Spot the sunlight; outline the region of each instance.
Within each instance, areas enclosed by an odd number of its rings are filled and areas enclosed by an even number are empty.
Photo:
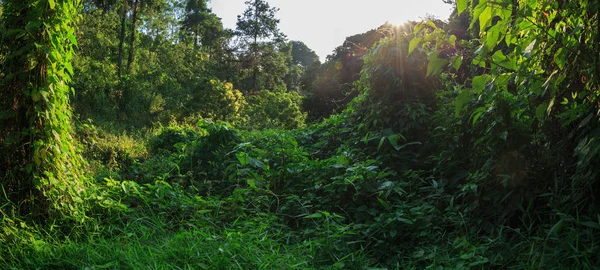
[[[395,25],[401,25],[408,21],[418,20],[430,14],[443,20],[447,19],[451,11],[451,6],[444,3],[440,0],[371,0],[367,2],[360,0],[307,0],[303,1],[269,0],[270,5],[281,8],[277,15],[280,20],[280,28],[290,40],[302,40],[319,55],[322,61],[337,46],[343,43],[346,38],[355,34],[362,33],[378,27],[387,21]],[[213,10],[223,21],[224,27],[235,28],[237,17],[244,10],[244,0],[232,0],[228,1],[213,1],[210,5]]]

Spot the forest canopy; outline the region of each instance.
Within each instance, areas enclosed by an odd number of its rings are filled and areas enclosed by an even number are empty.
[[[265,0],[247,0],[234,29],[228,29],[206,0],[0,0],[0,269],[58,268],[113,269],[467,269],[471,268],[592,269],[600,267],[600,23],[599,1],[443,0],[453,11],[449,18],[428,17],[398,25],[383,21],[369,31],[349,36],[322,61],[304,41],[290,40],[280,28],[280,9]]]

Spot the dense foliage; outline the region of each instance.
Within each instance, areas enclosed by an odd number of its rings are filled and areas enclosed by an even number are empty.
[[[600,163],[600,125],[598,96],[600,87],[600,5],[595,1],[458,0],[450,1],[456,9],[446,22],[434,18],[395,26],[387,23],[369,32],[350,37],[321,64],[313,51],[300,41],[288,41],[278,28],[277,10],[262,0],[246,1],[247,9],[238,19],[238,30],[225,30],[203,0],[83,1],[81,28],[73,35],[74,1],[4,1],[0,61],[2,85],[0,147],[3,191],[0,196],[0,268],[181,269],[465,269],[469,268],[594,269],[600,265]],[[23,192],[38,194],[53,205],[32,204]],[[70,96],[77,117],[71,117],[67,102],[71,75],[75,93]],[[29,23],[17,15],[27,10],[37,15]],[[78,54],[70,65],[70,49],[79,44]],[[40,182],[15,181],[27,176]],[[47,155],[32,154],[42,150],[54,151]],[[20,27],[32,34],[19,36]]]

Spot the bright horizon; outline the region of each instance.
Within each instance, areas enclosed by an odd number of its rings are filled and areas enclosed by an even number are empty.
[[[271,7],[277,7],[281,9],[276,15],[280,22],[279,27],[289,40],[298,40],[303,42],[310,48],[315,51],[322,61],[338,46],[342,45],[346,37],[362,33],[378,27],[388,21],[394,24],[401,24],[408,21],[421,19],[429,14],[443,20],[447,20],[452,10],[452,6],[440,0],[421,0],[417,1],[405,0],[372,0],[368,1],[350,0],[267,0]],[[238,15],[242,14],[246,7],[243,0],[212,0],[209,4],[215,14],[222,19],[225,28],[235,29]]]

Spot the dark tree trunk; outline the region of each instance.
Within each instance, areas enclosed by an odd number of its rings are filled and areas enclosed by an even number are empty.
[[[122,74],[122,66],[124,51],[125,34],[126,16],[127,18],[128,2],[130,0],[123,0],[123,4],[121,18],[121,30],[119,40],[119,45],[118,66],[118,75],[119,79],[121,78]]]
[[[138,17],[139,0],[135,0],[133,10],[132,25],[131,32],[130,47],[128,61],[127,66],[127,70],[128,74],[131,74],[135,55],[135,46],[137,21]]]

